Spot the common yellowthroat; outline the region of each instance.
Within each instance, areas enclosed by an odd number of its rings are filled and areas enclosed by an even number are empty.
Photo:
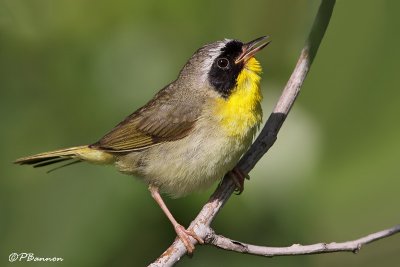
[[[96,143],[53,151],[17,159],[14,163],[31,165],[38,167],[73,159],[72,163],[84,161],[97,164],[112,164],[121,172],[139,177],[148,184],[152,196],[160,206],[173,225],[177,234],[191,254],[194,248],[189,236],[203,242],[192,230],[187,230],[176,221],[161,198],[160,192],[166,193],[174,197],[179,197],[208,187],[227,173],[231,171],[239,182],[239,188],[242,183],[245,175],[234,167],[242,155],[250,146],[262,119],[260,82],[261,66],[253,56],[270,43],[266,41],[267,35],[246,43],[236,40],[227,39],[208,44],[197,50],[183,67],[177,79],[162,89],[145,105],[127,117]]]

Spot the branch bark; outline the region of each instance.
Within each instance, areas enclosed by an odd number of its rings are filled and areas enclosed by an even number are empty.
[[[264,154],[270,149],[277,139],[277,135],[280,129],[292,107],[300,91],[300,89],[307,75],[329,23],[333,10],[335,4],[335,0],[322,0],[311,30],[306,42],[302,50],[296,66],[285,87],[279,100],[258,137],[236,166],[244,172],[249,173]],[[338,251],[357,251],[362,245],[399,232],[400,226],[356,240],[342,243],[318,244],[306,246],[296,245],[285,248],[279,248],[263,247],[246,244],[231,240],[221,236],[215,235],[210,225],[220,210],[235,190],[235,186],[231,179],[225,179],[226,176],[208,201],[203,207],[195,219],[191,223],[189,227],[195,231],[198,236],[209,241],[209,243],[225,249],[239,251],[245,247],[248,253],[267,256],[280,255],[296,255],[301,254],[324,253]],[[149,265],[153,267],[160,266],[172,266],[179,261],[181,257],[185,255],[186,250],[182,242],[177,238],[173,243],[159,258]],[[193,239],[193,244],[198,243]]]
[[[205,239],[205,243],[227,250],[248,254],[250,254],[268,257],[277,256],[283,256],[302,255],[317,254],[337,252],[344,252],[346,251],[356,253],[360,250],[362,246],[375,241],[391,236],[400,232],[400,225],[398,225],[393,227],[371,234],[355,240],[337,243],[336,242],[328,243],[321,243],[309,245],[305,245],[295,244],[289,247],[270,247],[248,244],[233,240],[217,234],[210,228],[208,233]]]

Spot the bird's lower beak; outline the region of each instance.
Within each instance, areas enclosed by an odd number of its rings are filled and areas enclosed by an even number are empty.
[[[242,50],[242,54],[235,60],[235,64],[237,64],[241,62],[245,62],[255,55],[258,51],[262,50],[265,47],[270,43],[270,41],[264,42],[269,36],[263,36],[258,38],[243,45]]]

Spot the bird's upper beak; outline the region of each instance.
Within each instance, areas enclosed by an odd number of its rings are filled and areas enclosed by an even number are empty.
[[[270,43],[270,41],[264,42],[269,36],[263,36],[254,40],[244,44],[243,43],[242,52],[239,56],[235,61],[235,65],[241,62],[245,62],[255,55],[258,51],[262,50],[265,47]]]

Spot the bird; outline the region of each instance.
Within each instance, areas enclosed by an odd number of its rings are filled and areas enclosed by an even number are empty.
[[[69,160],[63,167],[80,162],[87,162],[102,165],[114,165],[119,172],[137,177],[147,184],[151,195],[161,208],[172,224],[178,237],[183,243],[188,253],[193,253],[194,247],[191,237],[201,243],[205,242],[191,229],[187,229],[178,223],[164,202],[161,194],[166,194],[174,198],[185,196],[191,193],[206,189],[229,173],[237,187],[239,194],[243,189],[243,181],[247,174],[234,166],[249,148],[262,121],[262,110],[261,106],[262,96],[260,85],[262,69],[260,63],[254,56],[270,43],[266,35],[245,43],[236,39],[225,39],[204,45],[193,54],[180,71],[178,77],[158,92],[151,100],[127,117],[95,143],[56,150],[20,158],[13,163],[40,167]]]

